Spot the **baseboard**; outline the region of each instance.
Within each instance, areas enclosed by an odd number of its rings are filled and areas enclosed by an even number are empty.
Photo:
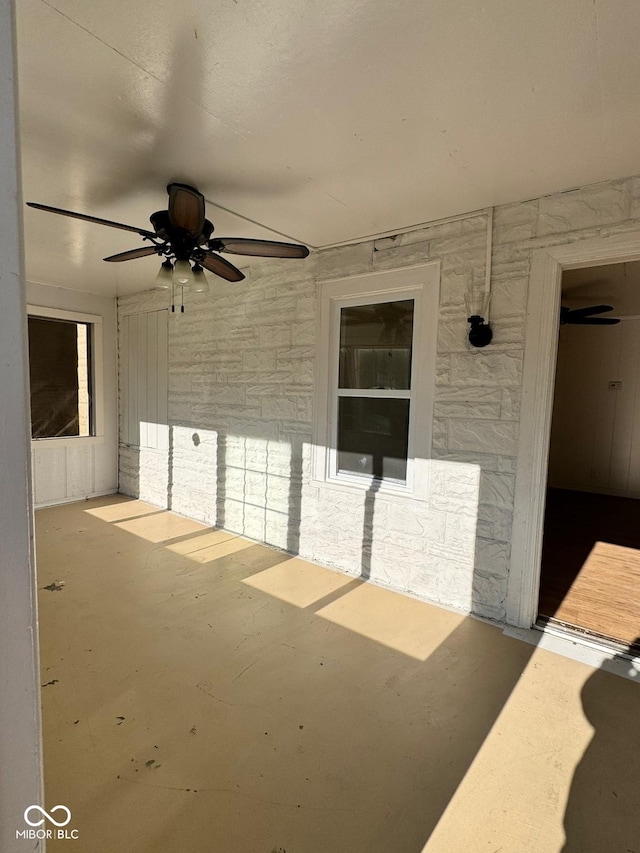
[[[548,488],[563,491],[569,491],[600,495],[633,499],[640,499],[640,492],[629,490],[591,486],[583,484],[575,485],[563,485],[551,484],[549,481]]]
[[[34,509],[39,509],[43,508],[88,500],[92,498],[101,497],[119,493],[117,487],[106,491],[101,491],[89,494],[90,495],[83,495],[50,501],[34,503]]]

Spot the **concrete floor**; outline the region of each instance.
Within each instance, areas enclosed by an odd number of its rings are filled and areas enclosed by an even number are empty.
[[[68,805],[79,840],[49,842],[48,850],[81,853],[437,853],[640,853],[640,690],[637,684],[504,636],[499,629],[390,592],[119,495],[37,511],[36,516],[47,806]]]

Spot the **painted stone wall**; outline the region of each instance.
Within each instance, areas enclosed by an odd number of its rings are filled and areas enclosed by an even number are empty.
[[[487,216],[477,214],[390,237],[317,252],[304,261],[267,261],[245,268],[248,280],[236,286],[214,279],[209,296],[189,296],[185,314],[169,320],[169,408],[170,440],[168,453],[120,444],[120,490],[312,559],[448,606],[503,621],[507,591],[519,426],[525,316],[532,249],[640,228],[640,178],[630,178],[496,208],[493,212],[493,246],[491,268],[493,343],[484,350],[473,350],[466,341],[465,291],[484,280]],[[324,367],[316,363],[316,298],[323,280],[418,264],[436,259],[442,262],[432,450],[427,501],[417,502],[349,491],[314,481],[310,475],[315,374]],[[119,299],[119,315],[159,309],[168,303],[165,293],[149,292]]]

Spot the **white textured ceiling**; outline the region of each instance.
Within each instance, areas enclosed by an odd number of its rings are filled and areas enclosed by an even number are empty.
[[[208,214],[220,236],[285,236],[317,248],[501,203],[524,199],[601,180],[640,173],[640,4],[635,0],[355,0],[153,0],[17,0],[24,197],[31,200],[147,227],[149,213],[166,206],[165,183],[176,178],[196,185],[208,198]],[[137,236],[28,209],[24,214],[28,279],[112,295],[150,287],[158,265],[153,257],[110,266],[101,257],[137,246]]]

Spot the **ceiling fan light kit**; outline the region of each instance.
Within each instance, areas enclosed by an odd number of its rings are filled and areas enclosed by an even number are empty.
[[[190,263],[186,260],[177,260],[174,265],[173,278],[174,284],[184,287],[190,286],[193,282],[194,278]]]
[[[193,279],[193,283],[191,288],[193,292],[205,294],[209,292],[209,284],[207,280],[203,269],[199,264],[195,264],[192,269]]]
[[[160,290],[168,290],[171,288],[173,281],[173,265],[171,261],[167,259],[162,263],[159,271],[156,277],[155,284],[155,289]]]
[[[219,254],[225,252],[239,255],[275,258],[307,258],[310,249],[301,244],[246,238],[211,238],[215,227],[205,216],[205,198],[196,188],[183,183],[170,183],[167,187],[169,198],[167,210],[157,211],[150,216],[153,231],[33,202],[26,202],[30,207],[138,234],[145,241],[151,244],[106,257],[106,262],[120,262],[153,255],[165,256],[155,283],[157,289],[191,288],[194,292],[207,293],[209,288],[204,272],[206,270],[230,282],[239,282],[245,278],[245,274]],[[181,303],[181,314],[185,306]]]

